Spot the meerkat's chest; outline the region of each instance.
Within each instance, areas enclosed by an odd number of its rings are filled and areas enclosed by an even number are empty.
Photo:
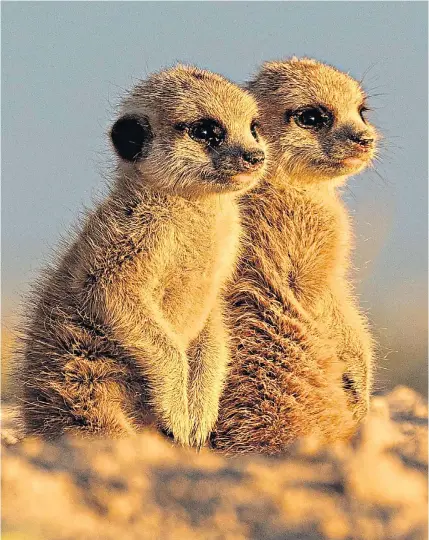
[[[213,282],[216,287],[217,280],[223,280],[232,272],[239,244],[241,229],[236,208],[232,206],[226,208],[222,206],[218,212],[210,212],[206,214],[199,215],[190,223],[176,232],[176,244],[177,256],[184,274],[197,274],[202,282]]]
[[[174,252],[172,263],[166,269],[167,277],[163,294],[163,306],[169,318],[179,332],[192,338],[201,330],[226,281],[232,274],[235,266],[239,244],[240,230],[237,213],[234,208],[222,209],[218,212],[197,215],[184,227],[176,230],[174,243],[171,247]]]

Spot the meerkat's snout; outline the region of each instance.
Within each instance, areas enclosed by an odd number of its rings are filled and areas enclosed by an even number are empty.
[[[344,152],[345,157],[341,156],[339,160],[341,165],[344,167],[350,167],[351,169],[360,168],[366,165],[373,157],[375,144],[375,136],[370,130],[359,130],[359,128],[346,126],[337,136],[339,148],[340,152]]]
[[[374,141],[374,138],[367,134],[366,132],[356,133],[353,132],[348,135],[348,137],[352,142],[356,144],[362,149],[366,150],[371,147]]]
[[[259,137],[256,121],[247,122],[243,112],[225,111],[222,122],[209,118],[203,119],[190,124],[180,123],[175,126],[177,130],[186,133],[189,138],[199,144],[199,150],[203,149],[206,157],[210,161],[211,171],[206,170],[203,176],[213,186],[219,185],[222,189],[235,191],[249,188],[259,179],[263,172],[266,154],[264,142]]]
[[[226,173],[230,172],[235,173],[241,173],[247,171],[251,171],[259,169],[263,164],[265,160],[265,152],[259,149],[254,149],[250,150],[242,147],[235,147],[228,149],[222,154],[219,153],[217,159],[215,159],[218,169],[223,169]]]
[[[256,168],[260,167],[263,163],[265,159],[265,153],[261,150],[254,150],[256,151],[244,152],[242,155],[242,159],[244,163],[245,168]]]
[[[327,133],[320,142],[321,147],[327,156],[333,169],[337,169],[342,172],[351,173],[358,172],[368,165],[374,155],[376,138],[375,132],[370,125],[361,125],[365,123],[363,119],[358,123],[342,123],[338,122],[338,127],[333,129],[331,134]]]
[[[226,182],[244,183],[252,179],[253,174],[263,168],[265,160],[265,152],[258,148],[254,148],[250,149],[246,147],[238,146],[227,147],[222,151],[218,151],[213,157],[214,166],[217,171],[224,176]]]
[[[213,167],[217,174],[215,179],[227,183],[238,178],[244,182],[246,177],[248,181],[254,173],[263,167],[265,159],[265,151],[260,148],[261,143],[257,129],[257,125],[255,121],[246,127],[245,122],[239,122],[241,118],[234,118],[230,129],[214,119],[206,119],[187,125],[183,123],[177,125],[176,129],[187,132],[189,137],[203,146],[207,155],[212,162]],[[241,123],[244,123],[245,129],[243,134],[239,129]]]
[[[262,175],[265,170],[267,149],[259,133],[259,125],[257,121],[253,120],[250,125],[250,130],[246,129],[244,133],[240,133],[237,129],[237,136],[231,134],[225,145],[217,150],[213,155],[213,161],[214,167],[220,174],[224,175],[224,182],[240,187],[246,187],[246,184],[253,185]]]

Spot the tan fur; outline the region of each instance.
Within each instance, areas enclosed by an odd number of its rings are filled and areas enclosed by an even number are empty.
[[[23,413],[28,432],[53,437],[65,431],[111,434],[131,433],[153,420],[182,444],[202,445],[217,419],[218,402],[228,362],[227,336],[219,293],[232,272],[239,247],[240,225],[236,199],[238,194],[253,186],[263,172],[263,164],[243,172],[240,152],[265,149],[262,141],[257,142],[251,132],[251,122],[257,115],[257,107],[251,96],[222,77],[202,70],[181,65],[154,75],[137,85],[123,102],[120,118],[136,115],[151,126],[152,134],[140,160],[119,160],[114,184],[106,200],[88,216],[85,224],[58,264],[51,268],[35,293],[24,336],[24,361],[20,376],[23,393]],[[182,125],[206,118],[216,119],[226,129],[227,137],[222,146],[212,151],[205,145],[192,139]]]
[[[299,436],[316,433],[325,441],[349,437],[367,412],[372,380],[373,346],[366,319],[357,306],[349,276],[351,237],[350,219],[335,187],[344,183],[347,176],[363,169],[374,155],[373,144],[364,154],[362,163],[351,166],[341,163],[345,158],[360,155],[355,143],[343,135],[351,132],[375,139],[376,135],[372,126],[360,118],[359,109],[365,97],[358,83],[346,74],[313,60],[295,58],[288,61],[266,63],[248,86],[257,99],[261,113],[261,131],[270,145],[271,166],[267,180],[243,198],[243,211],[247,242],[239,264],[238,274],[229,290],[230,313],[233,323],[233,366],[222,397],[218,422],[212,438],[214,447],[227,452],[258,451],[272,453],[283,451],[289,443]],[[293,111],[311,105],[322,105],[334,114],[335,120],[331,128],[314,131],[298,127]]]

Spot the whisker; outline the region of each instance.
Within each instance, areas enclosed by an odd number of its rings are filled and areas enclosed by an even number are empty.
[[[359,82],[360,85],[363,85],[364,81],[367,76],[376,66],[378,62],[373,62],[373,63],[369,65],[369,66],[364,72]]]
[[[388,180],[381,174],[379,172],[375,167],[371,167],[370,172],[373,172],[382,182],[385,187],[391,187],[393,186],[392,182]]]

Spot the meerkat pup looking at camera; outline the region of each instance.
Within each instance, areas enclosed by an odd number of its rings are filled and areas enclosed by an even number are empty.
[[[257,106],[250,94],[218,75],[192,67],[179,65],[153,75],[136,86],[123,101],[119,117],[111,129],[111,139],[118,158],[115,181],[107,198],[88,217],[77,237],[34,293],[33,304],[24,333],[24,360],[20,375],[23,391],[22,406],[27,432],[51,437],[66,432],[114,434],[133,432],[152,418],[180,443],[201,446],[217,419],[219,398],[228,363],[228,337],[224,322],[220,291],[232,274],[239,246],[240,227],[237,197],[258,182],[265,168],[265,144],[256,131]]]
[[[243,214],[247,240],[236,277],[229,291],[230,313],[234,325],[233,364],[221,402],[218,424],[212,438],[214,446],[228,452],[259,451],[269,453],[279,452],[299,436],[316,433],[325,441],[349,436],[367,412],[372,378],[373,346],[366,319],[358,307],[353,292],[349,272],[352,239],[349,216],[337,190],[348,177],[361,171],[371,162],[375,152],[376,131],[367,118],[367,97],[356,80],[332,67],[310,59],[293,59],[282,62],[267,62],[247,87],[257,99],[261,116],[261,133],[270,145],[271,165],[265,181],[243,199]]]

